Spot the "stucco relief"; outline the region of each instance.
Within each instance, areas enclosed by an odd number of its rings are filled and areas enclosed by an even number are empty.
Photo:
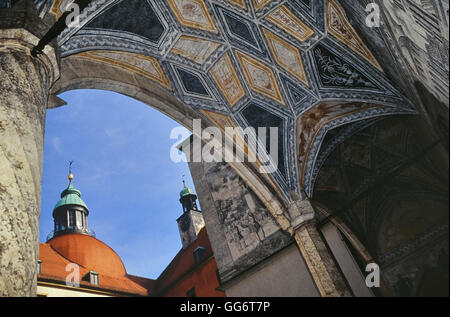
[[[211,17],[206,7],[204,2],[199,0],[167,0],[174,13],[177,18],[182,25],[189,27],[196,28],[215,33],[217,33],[217,30]]]
[[[268,20],[287,32],[295,38],[302,42],[306,40],[314,34],[314,32],[288,9],[283,5],[268,15],[266,18]]]
[[[220,45],[220,44],[215,42],[209,41],[194,37],[188,36],[181,36],[177,41],[170,52],[175,53],[185,57],[203,66],[203,64]]]
[[[227,52],[213,67],[210,72],[217,84],[219,88],[224,95],[232,107],[246,94],[244,90],[228,54]]]
[[[211,194],[215,202],[221,225],[224,231],[231,254],[234,261],[249,253],[261,244],[266,238],[280,230],[280,229],[273,218],[255,194],[250,191],[243,180],[229,171],[230,167],[225,164],[209,164],[205,165],[205,174],[215,175],[208,178],[212,190]]]

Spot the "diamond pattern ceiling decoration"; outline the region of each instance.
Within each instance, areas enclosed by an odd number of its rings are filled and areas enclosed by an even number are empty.
[[[271,68],[261,62],[254,59],[249,56],[238,51],[235,51],[241,64],[246,78],[251,88],[255,91],[267,97],[271,98],[280,103],[284,105],[284,102],[277,84],[277,81],[273,72]]]
[[[298,49],[288,43],[275,35],[271,32],[264,29],[264,33],[272,53],[276,62],[286,70],[307,86],[309,86],[305,71],[303,65],[302,58]]]
[[[226,98],[228,102],[231,106],[234,106],[238,100],[242,98],[245,94],[245,92],[238,77],[230,58],[228,54],[225,54],[212,68],[210,72],[217,84],[219,88]]]
[[[205,4],[203,0],[169,0],[167,1],[181,25],[188,27],[201,29],[210,32],[216,33],[218,32]]]
[[[227,1],[236,5],[239,6],[245,10],[247,10],[247,6],[245,0],[227,0]]]
[[[185,57],[201,65],[202,65],[221,44],[214,42],[190,36],[181,36],[177,41],[170,52],[175,53]]]
[[[211,97],[205,85],[200,76],[197,75],[183,68],[175,67],[176,72],[177,72],[181,82],[182,86],[184,89],[185,93],[198,96],[205,97]]]
[[[285,173],[274,173],[268,181],[274,180],[274,189],[289,199],[289,192],[304,190],[311,196],[312,185],[318,173],[315,163],[325,135],[333,128],[349,125],[387,115],[414,113],[410,102],[396,90],[383,73],[373,55],[349,23],[338,0],[94,0],[80,16],[80,26],[66,29],[58,39],[62,59],[81,58],[114,67],[147,77],[166,90],[168,97],[175,98],[198,114],[212,118],[216,124],[267,125],[267,118],[272,116],[282,121],[282,154]],[[36,0],[39,10],[54,15],[62,2],[55,0]],[[333,139],[323,145],[333,144]]]
[[[302,42],[306,41],[310,37],[314,34],[314,31],[312,30],[297,17],[285,6],[281,6],[268,15],[266,18],[268,20],[295,38]]]
[[[138,0],[129,0],[126,2],[121,2],[105,11],[104,13],[97,18],[86,25],[84,29],[111,30],[132,33],[142,36],[144,38],[157,43],[161,38],[164,32],[164,27],[149,2]],[[139,14],[134,16],[132,20],[126,16],[130,9],[134,12],[139,12]]]
[[[267,129],[267,132],[272,127],[278,128],[278,151],[277,149],[278,157],[277,155],[278,171],[286,178],[286,173],[283,152],[284,154],[284,130],[283,126],[284,124],[283,119],[277,116],[255,104],[252,103],[246,106],[242,112],[242,114],[248,123],[248,125],[256,130],[260,127],[263,127]],[[269,154],[271,150],[270,145],[270,134],[268,133],[266,135],[267,150]]]
[[[288,97],[293,108],[294,112],[297,116],[304,112],[310,108],[318,102],[318,97],[314,95],[308,90],[298,84],[290,80],[286,76],[280,75],[281,79],[283,83],[286,88]]]
[[[268,55],[264,45],[257,25],[243,17],[221,7],[217,5],[217,12],[223,22],[223,28],[230,42],[234,46],[244,50],[252,50],[254,53],[264,58]]]
[[[340,40],[356,52],[366,59],[376,67],[381,70],[381,68],[375,58],[362,41],[348,22],[342,9],[338,6],[334,0],[327,0],[327,28],[328,32]]]
[[[258,10],[262,8],[271,1],[273,0],[253,0],[254,6],[256,11],[257,10]]]

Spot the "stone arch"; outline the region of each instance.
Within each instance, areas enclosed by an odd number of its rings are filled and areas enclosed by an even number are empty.
[[[192,131],[192,124],[194,119],[201,119],[205,124],[204,128],[208,126],[215,126],[211,119],[194,110],[169,94],[159,85],[149,78],[137,73],[133,73],[126,69],[117,67],[96,61],[88,61],[75,55],[62,59],[61,63],[62,75],[52,88],[50,92],[54,95],[70,90],[81,89],[100,89],[113,91],[136,99],[160,111]],[[240,177],[246,181],[252,190],[264,204],[283,230],[293,233],[289,215],[286,211],[288,204],[267,174],[258,173],[257,168],[250,163],[232,163],[228,164],[234,168]]]
[[[338,144],[364,127],[370,126],[383,116],[416,112],[417,108],[390,81],[371,52],[352,27],[338,0],[249,2],[217,0],[150,1],[138,0],[96,0],[82,12],[80,25],[66,28],[53,44],[62,57],[62,77],[54,87],[53,93],[79,88],[100,88],[120,92],[152,105],[189,128],[189,119],[202,117],[207,126],[223,126],[232,122],[246,126],[251,120],[242,113],[248,108],[261,110],[255,121],[270,124],[268,117],[275,117],[284,124],[284,132],[282,158],[286,161],[288,177],[261,175],[252,164],[233,164],[234,168],[275,217],[282,228],[294,235],[322,296],[335,296],[348,294],[313,223],[314,211],[307,197],[318,197],[313,189],[314,181],[319,174],[316,188],[322,184],[325,167],[315,163],[324,151],[332,151],[328,145]],[[28,44],[11,45],[5,40],[19,36],[21,32],[0,34],[0,57],[10,59],[12,55],[19,55],[35,74],[44,69],[35,66],[28,46],[35,46],[61,12],[62,0],[34,0],[11,1],[2,1],[13,11],[0,21],[1,27],[31,28],[35,38]],[[34,89],[6,94],[7,105],[29,105],[40,111],[40,118],[28,125],[41,131],[45,120],[44,102],[36,103],[37,94],[46,98],[51,79],[33,77],[7,68],[8,63],[2,63],[9,74],[20,77],[16,82],[24,83]],[[11,171],[8,181],[22,175],[21,166],[32,163],[38,185],[40,169],[38,160],[21,155],[35,145],[37,158],[41,154],[39,136],[31,132],[20,135],[25,145],[19,146],[10,137],[5,143],[12,154],[20,153],[20,164],[10,164],[10,155],[1,157]],[[24,259],[26,270],[16,275],[28,282],[35,276],[31,254]],[[21,215],[13,198],[19,194],[10,195],[7,189],[1,188],[0,195],[9,202],[8,208],[16,213],[9,220]],[[135,21],[144,21],[151,16],[157,30],[155,38],[141,23],[128,23],[131,15]],[[31,178],[22,176],[24,192],[36,194],[41,188],[32,189],[27,183]],[[25,25],[14,19],[15,9],[31,18]],[[35,242],[35,225],[23,230],[26,237]],[[214,76],[213,68],[228,67],[228,76]],[[17,252],[26,244],[25,239],[16,239],[12,251]],[[224,78],[233,83],[237,94],[229,95]],[[11,122],[18,118],[20,128],[29,128],[23,124],[24,113],[12,116]],[[27,207],[32,207],[33,221],[38,220],[39,210],[23,199]],[[9,126],[10,131],[17,134],[27,130]],[[41,57],[50,55],[47,49]],[[54,94],[50,101],[58,101]],[[197,48],[205,49],[201,55]],[[7,266],[0,264],[2,272]],[[40,10],[38,19],[35,8]]]

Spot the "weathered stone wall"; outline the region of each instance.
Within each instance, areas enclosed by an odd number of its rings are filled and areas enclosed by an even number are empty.
[[[189,163],[190,167],[204,217],[207,229],[215,255],[222,281],[226,282],[282,249],[288,245],[293,243],[293,239],[281,229],[269,212],[262,203],[230,166],[225,163]]]
[[[36,287],[35,272],[38,248],[40,203],[44,129],[48,83],[40,61],[17,51],[0,51],[0,172],[1,176],[0,181],[0,294],[4,296],[33,295]]]
[[[382,67],[388,78],[415,104],[417,109],[443,139],[448,138],[449,74],[449,18],[448,14],[449,4],[448,0],[415,0],[411,1],[401,0],[384,0],[364,1],[340,0],[341,4],[345,9],[351,23],[371,50]],[[371,28],[366,25],[366,19],[368,14],[365,10],[368,3],[378,3],[381,10],[381,24],[379,28]]]
[[[36,273],[38,253],[39,223],[45,118],[49,88],[58,74],[58,68],[54,52],[51,47],[47,47],[42,55],[36,58],[30,55],[31,48],[38,43],[38,36],[41,36],[46,24],[40,22],[30,1],[19,1],[16,7],[9,9],[0,9],[0,296],[34,296],[36,292]],[[33,21],[39,21],[39,25],[33,25]]]

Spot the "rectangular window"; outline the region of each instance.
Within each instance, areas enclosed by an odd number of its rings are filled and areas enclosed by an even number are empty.
[[[80,230],[82,227],[82,212],[80,211],[76,211],[76,225]]]
[[[189,297],[196,297],[196,294],[195,287],[191,289],[188,291],[187,290],[186,296]]]
[[[75,226],[75,210],[69,210],[69,228],[74,228]]]
[[[37,262],[37,273],[38,275],[42,273],[42,262],[43,261],[39,260]]]
[[[94,272],[95,271],[91,271],[89,272],[90,278],[90,283],[94,285],[99,285],[99,278],[98,273]]]

